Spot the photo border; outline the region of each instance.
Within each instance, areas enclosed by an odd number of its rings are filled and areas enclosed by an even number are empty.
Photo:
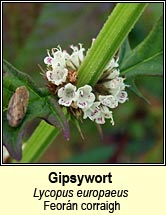
[[[3,135],[3,121],[2,123],[3,114],[2,116],[3,110],[3,100],[2,102],[3,94],[3,77],[1,77],[1,161],[0,166],[164,166],[166,165],[165,160],[165,73],[164,71],[163,78],[163,163],[130,163],[120,163],[114,164],[108,163],[110,164],[94,163],[77,163],[79,164],[71,163],[21,163],[13,163],[7,164],[9,163],[3,163],[3,145],[2,147],[3,141],[2,139]],[[93,1],[76,1],[78,2],[72,1],[39,1],[41,2],[35,1],[1,1],[1,52],[1,74],[3,74],[3,62],[2,64],[3,56],[3,20],[3,3],[55,3],[93,3]],[[163,67],[165,72],[165,1],[114,1],[96,1],[94,2],[101,3],[129,3],[157,3],[163,3],[163,20],[164,25],[163,42],[164,49],[163,62]]]

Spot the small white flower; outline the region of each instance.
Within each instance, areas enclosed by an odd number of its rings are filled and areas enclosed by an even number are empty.
[[[105,124],[105,119],[102,113],[101,112],[100,110],[100,116],[99,117],[95,119],[95,122],[98,124]]]
[[[86,108],[92,105],[92,104],[95,100],[95,95],[90,91],[92,91],[92,87],[88,85],[84,85],[86,86],[80,87],[77,91],[77,104],[79,108]]]
[[[70,83],[67,84],[63,87],[58,90],[58,97],[60,97],[59,101],[58,101],[60,105],[66,106],[69,107],[74,100],[75,102],[76,96],[76,86],[75,86]]]
[[[127,101],[128,99],[128,95],[126,91],[120,91],[118,95],[116,97],[119,103],[123,103]]]
[[[111,122],[113,126],[114,124],[114,123],[112,115],[112,111],[110,111],[108,107],[105,106],[100,104],[100,102],[95,102],[88,108],[82,109],[84,113],[84,114],[83,118],[86,119],[87,117],[93,121],[94,121],[98,124],[104,124],[105,122],[105,118],[107,119],[111,119]]]
[[[50,53],[48,49],[47,52],[48,56],[44,58],[44,63],[48,65],[49,66],[51,65],[53,69],[57,67],[58,66],[65,67],[66,65],[66,61],[68,57],[68,53],[66,51],[62,51],[60,46],[57,47],[59,48],[53,48],[52,51],[52,55],[51,57]]]
[[[44,63],[49,66],[50,65],[52,65],[53,56],[50,55],[50,51],[48,49],[47,52],[48,56],[44,58]]]
[[[118,102],[116,98],[112,95],[108,95],[104,96],[103,95],[99,95],[99,100],[101,103],[101,104],[110,108],[116,108],[118,106]]]
[[[105,117],[107,119],[111,119],[111,121],[110,121],[113,126],[114,124],[114,119],[113,121],[112,111],[110,111],[108,107],[101,105],[100,108],[100,116],[95,119],[95,122],[98,124],[104,124],[105,122]]]
[[[48,56],[44,58],[44,63],[48,65],[52,65],[52,60],[54,59],[50,56]]]
[[[115,61],[115,58],[112,58],[106,66],[104,70],[105,71],[112,71],[112,69],[119,67],[118,60],[119,60],[118,57]]]
[[[116,96],[121,90],[124,90],[126,85],[124,83],[124,79],[121,77],[117,77],[115,78],[110,81],[104,83],[104,85],[107,89],[108,87],[108,89],[112,95]]]
[[[94,102],[90,107],[82,109],[84,113],[83,119],[86,119],[87,117],[93,121],[95,121],[93,120],[100,116],[100,109],[99,105],[100,107],[100,102]]]
[[[125,87],[127,86],[129,86],[124,83],[124,79],[121,77],[116,77],[116,78],[110,81],[104,83],[104,86],[107,87],[107,88],[112,96],[114,97],[116,101],[115,103],[116,105],[116,102],[121,103],[123,103],[127,101],[128,99],[128,95],[126,91],[125,92]],[[111,108],[113,108],[113,107],[106,105],[106,103],[101,103]],[[107,102],[105,101],[107,100],[103,101],[103,102]],[[108,100],[107,101],[108,103]]]
[[[114,69],[114,71],[113,69],[107,77],[107,79],[113,79],[119,76],[120,73],[118,69]]]
[[[108,119],[112,119],[110,121],[113,126],[114,124],[114,119],[113,121],[112,111],[108,110],[110,109],[104,106],[102,106],[101,110],[104,115],[105,118]]]
[[[82,47],[82,44],[79,44],[79,48],[76,46],[71,45],[70,47],[73,51],[71,55],[70,54],[67,60],[67,67],[68,65],[71,69],[75,69],[74,70],[79,68],[81,64],[84,59],[84,54],[82,53],[86,50]]]
[[[110,87],[111,89],[115,89],[120,88],[121,90],[124,86],[125,88],[125,85],[123,81],[124,79],[121,77],[116,77],[116,78],[110,81]]]
[[[65,82],[68,74],[68,70],[65,68],[58,66],[56,66],[52,71],[48,71],[46,72],[46,76],[48,80],[49,81],[58,86],[59,85]]]

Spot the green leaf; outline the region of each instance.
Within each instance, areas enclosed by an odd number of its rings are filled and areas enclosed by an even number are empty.
[[[3,70],[4,74],[3,79],[3,91],[4,105],[4,109],[7,109],[10,97],[12,96],[16,88],[20,86],[26,86],[29,92],[30,96],[27,112],[24,118],[19,126],[15,128],[9,126],[6,115],[6,111],[3,112],[3,124],[4,128],[3,133],[3,143],[7,148],[12,157],[16,159],[16,160],[20,160],[22,155],[22,143],[24,135],[24,130],[28,122],[38,117],[39,118],[44,119],[51,124],[58,127],[62,129],[67,139],[69,135],[69,130],[67,121],[61,109],[58,104],[56,104],[54,97],[48,94],[46,90],[41,90],[37,88],[37,87],[30,79],[27,75],[19,71],[6,61],[4,59],[3,66]]]
[[[25,147],[23,151],[23,156],[21,160],[20,159],[20,163],[33,163],[37,162],[42,155],[48,147],[49,145],[53,140],[59,133],[59,129],[56,128],[47,124],[46,122],[42,121],[41,122],[27,142],[25,143]]]
[[[130,89],[138,96],[144,100],[148,103],[150,103],[142,94],[139,90],[136,85],[135,80],[137,76],[146,75],[151,76],[162,75],[163,71],[163,18],[161,17],[156,23],[151,31],[144,41],[140,43],[137,47],[132,50],[127,51],[127,54],[123,54],[124,50],[128,50],[127,46],[128,45],[124,43],[122,46],[122,54],[120,55],[120,59],[123,58],[120,62],[120,68],[121,74],[126,76],[126,83],[130,85]]]
[[[116,7],[100,32],[93,45],[88,52],[86,57],[81,66],[79,70],[78,79],[78,85],[79,87],[86,84],[95,85],[95,84],[103,73],[103,70],[120,46],[134,25],[144,10],[147,4],[143,3],[119,3]]]
[[[123,43],[121,47],[120,46],[119,57],[119,62],[118,60],[119,65],[121,65],[123,61],[129,54],[131,50],[131,49],[128,38],[123,42]]]
[[[135,79],[133,78],[128,78],[126,82],[130,87],[129,88],[130,90],[134,92],[137,96],[141,98],[149,104],[150,104],[150,103],[147,98],[146,99],[144,95],[143,97],[143,95],[137,87],[135,81]]]
[[[149,75],[154,76],[163,74],[163,17],[161,17],[157,22],[145,40],[141,43],[134,49],[132,51],[131,50],[129,55],[125,58],[120,66],[121,72],[123,74],[128,78],[129,77],[134,77],[138,75]]]

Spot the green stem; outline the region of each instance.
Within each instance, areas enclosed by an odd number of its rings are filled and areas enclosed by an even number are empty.
[[[104,26],[100,32],[93,45],[89,51],[79,70],[78,81],[78,87],[82,86],[86,84],[95,85],[95,84],[103,73],[103,70],[118,49],[128,34],[131,30],[138,19],[143,12],[145,8],[148,5],[145,3],[119,3],[109,17]]]

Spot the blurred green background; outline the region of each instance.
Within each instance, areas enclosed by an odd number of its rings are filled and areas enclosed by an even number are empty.
[[[115,126],[113,128],[108,122],[102,126],[103,134],[103,140],[99,135],[98,130],[94,123],[89,120],[84,121],[81,126],[85,139],[83,141],[74,125],[70,124],[71,137],[69,142],[65,141],[62,135],[59,135],[44,154],[39,162],[46,163],[163,163],[163,77],[142,77],[137,79],[137,83],[141,91],[147,98],[150,102],[150,105],[145,102],[128,90],[129,96],[129,101],[119,107],[114,113]],[[3,57],[10,62],[21,71],[28,73],[39,87],[43,86],[44,82],[37,64],[44,66],[43,60],[46,55],[46,49],[50,49],[60,44],[63,49],[68,49],[71,44],[76,45],[82,42],[86,48],[90,47],[92,39],[96,37],[108,16],[114,8],[115,3],[3,3]],[[144,39],[157,19],[159,18],[163,11],[163,3],[150,3],[142,16],[132,31],[129,35],[129,40],[132,48]],[[36,123],[32,123],[29,134],[35,127]]]

